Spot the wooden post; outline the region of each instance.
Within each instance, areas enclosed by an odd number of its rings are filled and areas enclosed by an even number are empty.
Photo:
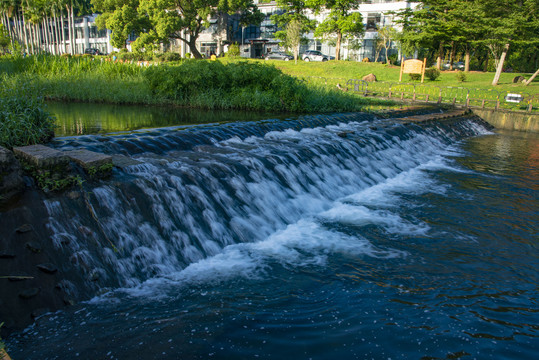
[[[425,57],[423,62],[421,74],[422,75],[421,78],[421,83],[425,82],[424,81],[424,79],[426,64],[426,59]]]
[[[481,106],[483,110],[485,107],[485,99],[482,99],[482,105]]]

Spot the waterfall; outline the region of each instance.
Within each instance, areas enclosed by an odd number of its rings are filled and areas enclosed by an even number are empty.
[[[322,261],[326,249],[355,251],[381,257],[406,256],[400,251],[372,246],[368,241],[352,240],[338,229],[338,224],[357,220],[392,227],[406,226],[408,232],[426,232],[427,224],[406,222],[387,211],[371,208],[372,200],[379,205],[385,201],[377,190],[389,184],[422,188],[428,184],[416,182],[421,171],[431,166],[441,166],[441,158],[451,152],[454,144],[467,137],[487,133],[486,128],[478,118],[463,117],[447,121],[422,125],[376,119],[372,114],[350,114],[307,116],[294,119],[159,129],[105,136],[86,136],[58,139],[56,146],[62,149],[81,147],[110,154],[121,154],[135,160],[136,164],[114,171],[113,178],[94,184],[85,184],[84,195],[77,198],[54,198],[46,201],[51,239],[56,247],[71,254],[71,261],[90,279],[98,279],[101,287],[134,287],[152,278],[195,277],[206,271],[208,276],[218,277],[230,270],[255,276],[264,270],[264,264],[274,251],[280,251],[280,261],[314,263]]]

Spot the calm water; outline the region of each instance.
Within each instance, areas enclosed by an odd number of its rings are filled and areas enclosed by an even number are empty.
[[[49,102],[47,106],[48,110],[56,119],[55,135],[59,137],[64,136],[72,136],[94,134],[104,134],[160,127],[179,126],[214,123],[223,123],[237,121],[257,120],[271,118],[286,118],[281,114],[273,114],[256,112],[222,111],[150,106],[117,105],[105,104],[75,103],[63,103]]]
[[[49,200],[50,226],[54,242],[63,247],[61,239],[69,236],[73,252],[84,255],[90,268],[100,272],[109,292],[59,313],[44,316],[24,332],[6,339],[13,359],[481,359],[535,359],[539,350],[538,278],[539,136],[519,133],[493,133],[478,120],[463,118],[437,125],[415,126],[377,120],[366,114],[343,115],[197,127],[187,130],[171,129],[109,137],[89,136],[61,139],[55,145],[61,148],[79,146],[110,153],[121,153],[140,162],[114,174],[114,182],[103,182],[92,189],[91,203],[103,225],[103,232],[120,251],[90,249],[90,242],[78,237],[76,228],[86,224],[79,208],[67,200]]]

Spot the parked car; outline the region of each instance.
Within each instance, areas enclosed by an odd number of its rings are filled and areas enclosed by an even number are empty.
[[[271,52],[266,55],[265,60],[282,60],[286,61],[293,60],[293,56],[287,54],[282,52]]]
[[[302,60],[309,62],[310,61],[326,61],[334,59],[335,58],[324,54],[319,51],[315,50],[307,50],[302,56]]]
[[[93,48],[88,48],[86,49],[85,50],[85,54],[96,55],[104,55],[99,49]]]
[[[453,65],[453,69],[464,70],[464,63],[460,61],[458,62],[454,62]],[[448,70],[450,69],[450,65],[449,62],[442,62],[441,67],[442,70]],[[436,63],[437,62],[433,63],[432,67],[436,67]]]

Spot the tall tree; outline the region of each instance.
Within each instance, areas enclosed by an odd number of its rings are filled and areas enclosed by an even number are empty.
[[[295,20],[291,20],[286,26],[286,37],[288,46],[293,49],[294,58],[296,65],[299,53],[299,49],[301,41],[302,33],[302,22]]]
[[[112,31],[110,43],[117,48],[125,48],[129,35],[133,32],[138,33],[142,32],[145,26],[149,27],[149,21],[138,13],[142,1],[138,0],[91,0],[95,10],[100,13],[96,20],[97,26],[102,29],[108,29]]]
[[[336,41],[336,60],[340,60],[340,51],[343,38],[350,39],[360,37],[364,34],[364,30],[363,21],[361,13],[353,11],[359,9],[359,5],[363,2],[360,0],[307,0],[308,7],[315,9],[317,13],[324,9],[330,12],[322,22],[318,25],[314,34],[317,37],[328,39],[333,37]]]
[[[294,59],[297,63],[297,59],[299,52],[300,41],[295,42],[295,39],[289,38],[289,32],[286,30],[289,24],[293,23],[293,27],[299,27],[300,40],[304,34],[316,28],[316,21],[309,19],[307,13],[312,10],[311,5],[308,1],[298,0],[276,0],[277,5],[281,10],[280,12],[271,16],[271,20],[281,29],[275,33],[275,37],[283,42],[285,46],[292,49],[294,53]]]
[[[235,14],[233,13],[241,13],[241,22],[245,24],[261,22],[262,15],[254,4],[252,0],[92,0],[95,9],[101,13],[99,22],[100,26],[112,30],[115,46],[124,44],[129,34],[134,31],[137,35],[146,34],[138,40],[138,48],[143,47],[143,42],[166,42],[170,39],[178,39],[186,43],[195,58],[203,58],[196,46],[196,42],[200,34],[209,24],[210,19],[221,13]]]
[[[461,23],[454,21],[454,17],[451,12],[459,1],[467,1],[465,0],[423,0],[415,10],[407,9],[399,13],[399,19],[395,22],[403,24],[403,31],[400,38],[403,44],[426,48],[437,49],[436,66],[440,70],[442,60],[444,56],[445,46],[449,44],[453,47],[457,37],[461,32],[463,27]]]
[[[527,45],[533,45],[539,43],[539,39],[537,35],[539,32],[539,0],[517,0],[509,2],[503,2],[492,0],[477,0],[481,10],[480,14],[483,37],[481,42],[487,46],[496,60],[496,72],[491,85],[497,85],[503,68],[506,57],[512,45],[516,44]]]
[[[381,46],[385,49],[386,63],[386,64],[390,64],[389,63],[388,51],[391,46],[392,41],[393,41],[397,38],[397,33],[396,29],[389,25],[387,25],[378,30],[378,40],[381,44]]]

